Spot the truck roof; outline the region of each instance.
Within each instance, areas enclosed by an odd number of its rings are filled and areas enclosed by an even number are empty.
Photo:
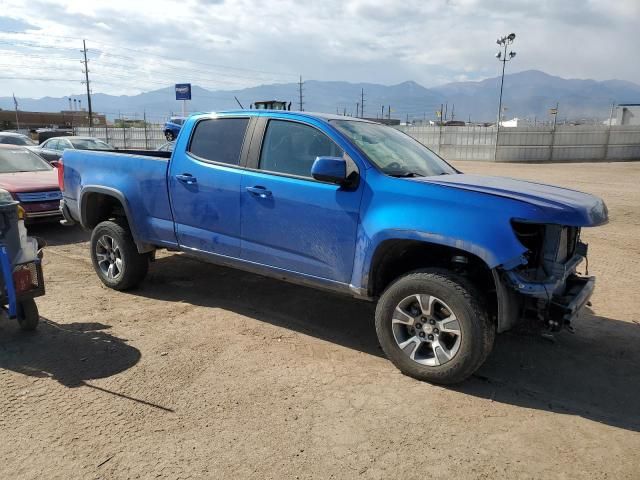
[[[340,115],[316,112],[289,111],[283,110],[246,110],[237,109],[235,110],[228,110],[216,112],[201,112],[193,115],[205,115],[209,114],[222,115],[237,115],[239,114],[251,116],[257,116],[273,114],[282,117],[298,117],[320,119],[325,121],[336,120],[353,120],[371,123],[376,123],[369,120],[360,118]]]

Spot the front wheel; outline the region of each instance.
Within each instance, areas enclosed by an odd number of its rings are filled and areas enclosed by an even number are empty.
[[[39,323],[39,314],[37,306],[34,299],[27,299],[19,302],[17,306],[17,318],[20,328],[25,331],[32,331],[36,329]]]
[[[388,357],[403,373],[417,379],[440,384],[453,384],[463,381],[478,369],[492,349],[496,330],[491,322],[476,290],[463,278],[447,271],[434,269],[413,272],[400,278],[390,285],[381,296],[376,309],[376,330],[381,346]]]
[[[91,238],[91,257],[94,268],[100,279],[107,287],[117,290],[126,290],[137,286],[145,277],[148,271],[149,255],[138,253],[137,248],[126,222],[118,220],[119,221],[105,221],[100,223],[94,228]]]
[[[168,130],[166,131],[165,132],[165,138],[170,142],[175,140],[176,136],[172,131]]]

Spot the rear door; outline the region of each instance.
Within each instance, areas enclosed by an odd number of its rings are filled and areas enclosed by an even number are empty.
[[[174,150],[169,173],[168,183],[178,242],[183,247],[199,251],[234,257],[240,257],[240,185],[242,173],[242,162],[245,140],[248,148],[250,119],[246,117],[221,117],[199,119],[193,129],[191,137],[186,143],[186,150],[180,146]]]
[[[317,156],[344,156],[344,151],[315,124],[271,118],[264,129],[262,123],[256,128],[247,167],[242,180],[242,257],[246,260],[290,271],[348,284],[351,277],[363,181],[358,187],[348,189],[314,180],[311,176],[311,167]],[[263,140],[260,149],[260,136]]]

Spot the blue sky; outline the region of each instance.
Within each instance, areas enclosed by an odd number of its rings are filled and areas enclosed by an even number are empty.
[[[535,1],[499,0],[326,0],[320,1],[262,0],[109,1],[69,0],[64,2],[4,0],[0,20],[0,96],[12,94],[33,97],[65,95],[82,91],[81,40],[87,39],[94,92],[129,94],[187,81],[213,89],[231,89],[260,84],[296,81],[299,74],[308,79],[360,81],[393,84],[412,79],[428,87],[453,81],[481,79],[498,75],[500,65],[495,59],[497,36],[515,32],[517,36],[513,49],[519,54],[507,69],[512,72],[534,68],[567,78],[621,79],[640,83],[640,64],[636,61],[640,43],[636,28],[640,20],[640,0],[539,0]]]

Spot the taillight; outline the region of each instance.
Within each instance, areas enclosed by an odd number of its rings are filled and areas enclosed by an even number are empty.
[[[57,169],[58,181],[59,187],[62,192],[64,191],[64,165],[62,159],[60,159],[57,163]]]

